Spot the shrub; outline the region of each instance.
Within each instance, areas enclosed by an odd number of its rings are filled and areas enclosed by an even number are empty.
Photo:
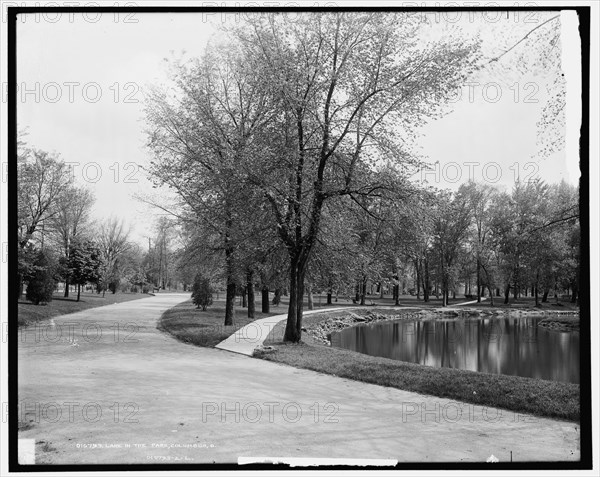
[[[208,278],[203,277],[201,273],[199,273],[195,276],[192,293],[193,303],[195,304],[204,311],[213,303],[212,296],[212,289]]]
[[[124,279],[119,282],[118,291],[125,293],[127,293],[131,291],[132,284],[131,286],[131,284],[128,280]]]
[[[54,290],[55,290],[57,281],[55,276],[56,270],[56,265],[44,251],[39,251],[36,256],[33,264],[27,278],[28,283],[27,287],[26,298],[37,306],[44,301],[46,303],[51,301]]]
[[[119,287],[120,283],[119,279],[112,279],[108,284],[108,290],[114,295]]]

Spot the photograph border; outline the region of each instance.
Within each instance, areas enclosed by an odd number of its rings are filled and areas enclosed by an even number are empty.
[[[9,457],[8,468],[10,472],[135,471],[241,470],[245,471],[268,470],[380,470],[555,470],[592,469],[591,339],[590,260],[589,166],[590,74],[590,22],[591,6],[563,5],[520,7],[403,7],[386,6],[286,7],[250,7],[232,6],[210,7],[177,6],[69,7],[7,7],[8,59],[8,241],[8,316],[10,325],[8,329],[9,411],[8,433],[9,437]],[[497,11],[553,11],[570,10],[576,12],[579,20],[579,32],[581,43],[581,93],[580,168],[579,191],[581,238],[581,289],[586,290],[580,301],[580,345],[580,462],[501,462],[497,464],[460,462],[435,463],[421,462],[400,462],[394,467],[360,466],[330,466],[308,467],[279,464],[257,464],[239,465],[235,463],[203,464],[115,464],[23,465],[18,463],[18,332],[15,318],[18,312],[16,299],[17,283],[15,279],[17,268],[17,79],[17,18],[18,14],[51,13],[151,13],[252,12],[276,12],[375,11],[414,12]]]

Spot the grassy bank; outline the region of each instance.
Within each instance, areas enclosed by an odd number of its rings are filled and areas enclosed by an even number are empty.
[[[240,299],[236,298],[234,326],[224,326],[225,303],[223,298],[215,300],[213,304],[205,311],[196,308],[191,299],[184,302],[167,311],[162,315],[157,327],[162,331],[170,334],[180,341],[204,347],[212,347],[224,340],[244,326],[256,320],[275,315],[287,313],[288,297],[283,296],[279,305],[271,305],[269,313],[261,313],[260,296],[257,295],[255,316],[253,320],[247,317],[247,308],[240,306]],[[315,308],[340,307],[345,306],[350,307],[355,306],[350,299],[340,298],[338,302],[326,306],[326,295],[315,297]],[[305,309],[307,309],[307,303],[305,298]]]
[[[484,297],[480,303],[476,303],[476,298],[467,298],[463,295],[457,295],[456,298],[450,298],[448,306],[451,307],[469,302],[468,308],[485,309],[520,309],[524,310],[537,309],[543,311],[579,311],[579,305],[572,303],[567,299],[559,299],[558,303],[554,298],[549,298],[546,303],[541,303],[541,296],[539,306],[535,307],[535,301],[534,297],[520,297],[516,299],[511,295],[508,304],[504,304],[504,297],[495,296],[493,308],[489,297]],[[399,302],[400,307],[417,307],[421,309],[437,308],[442,306],[442,299],[432,295],[428,302],[424,302],[422,295],[419,300],[415,295],[400,295]],[[382,299],[378,295],[368,295],[366,301],[366,306],[394,306],[394,301],[390,295],[385,295]],[[331,305],[338,306],[357,306],[352,301],[352,297],[344,296],[340,296],[337,303],[336,301]],[[326,302],[326,295],[315,295],[314,300],[316,308]]]
[[[205,311],[196,308],[190,299],[166,311],[161,317],[157,326],[159,330],[169,333],[180,341],[204,347],[213,347],[247,324],[255,320],[283,313],[284,307],[280,305],[272,313],[262,313],[256,310],[254,319],[247,318],[247,308],[237,307],[233,326],[224,326],[225,304],[223,300],[217,301]]]
[[[365,355],[320,344],[307,333],[303,333],[303,343],[286,345],[282,341],[285,323],[281,322],[272,331],[264,343],[273,349],[255,352],[255,357],[292,366],[359,381],[486,406],[491,406],[539,416],[575,421],[579,420],[580,385],[542,380],[513,376],[491,374],[446,368],[438,368]],[[339,312],[305,316],[303,325],[309,327],[320,321],[342,316],[346,312]]]
[[[79,302],[76,301],[76,292],[74,297],[64,298],[61,293],[54,296],[52,301],[47,304],[41,305],[36,305],[24,299],[18,300],[18,327],[27,326],[37,322],[47,320],[56,316],[74,313],[88,309],[118,303],[149,297],[152,295],[137,293],[107,293],[103,298],[101,294],[91,293],[82,293]]]
[[[576,303],[572,303],[568,300],[559,300],[558,302],[553,298],[545,303],[541,303],[541,297],[540,302],[536,307],[534,297],[521,297],[516,299],[511,296],[508,304],[504,304],[504,297],[494,297],[494,306],[491,308],[491,302],[489,297],[485,298],[482,302],[469,304],[468,307],[483,310],[493,308],[491,309],[509,310],[513,309],[530,310],[553,312],[579,312],[579,307]],[[450,300],[451,307],[453,304],[452,300]]]

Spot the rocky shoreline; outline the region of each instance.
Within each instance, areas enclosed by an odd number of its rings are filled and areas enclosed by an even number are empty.
[[[571,317],[549,317],[539,322],[538,326],[554,331],[567,332],[576,331],[580,331],[580,322],[579,318]]]
[[[406,309],[399,313],[386,313],[382,311],[362,310],[358,313],[354,311],[345,312],[343,316],[335,316],[313,324],[303,330],[316,341],[327,345],[331,345],[331,334],[356,325],[393,320],[413,320],[450,318],[497,317],[515,315],[519,317],[545,317],[538,325],[554,331],[579,331],[579,321],[578,312],[557,310],[543,310],[499,309],[482,310],[470,308],[432,308],[430,309]]]

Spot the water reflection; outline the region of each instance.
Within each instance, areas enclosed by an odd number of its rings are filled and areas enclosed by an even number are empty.
[[[540,317],[534,318],[497,318],[457,320],[444,319],[413,321],[391,321],[353,327],[332,335],[332,345],[366,354],[438,367],[448,367],[489,373],[513,375],[565,382],[579,383],[579,332],[563,333],[536,327]]]

